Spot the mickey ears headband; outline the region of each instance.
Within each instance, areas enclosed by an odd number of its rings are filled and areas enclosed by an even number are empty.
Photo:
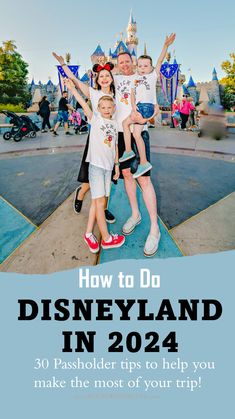
[[[114,67],[113,63],[109,62],[108,62],[103,66],[99,64],[96,64],[94,65],[92,70],[94,71],[92,72],[98,73],[102,70],[104,70],[104,69],[110,72]]]

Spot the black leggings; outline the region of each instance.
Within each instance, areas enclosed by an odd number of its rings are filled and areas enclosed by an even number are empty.
[[[84,151],[80,167],[77,180],[82,183],[89,183],[89,163],[85,161],[87,156],[89,144],[89,133],[88,135]]]
[[[185,129],[186,128],[186,124],[188,120],[189,116],[189,115],[184,114],[180,112],[181,122],[181,129]]]
[[[50,112],[49,114],[42,115],[43,120],[42,123],[42,130],[44,130],[46,126],[47,125],[50,130],[51,128],[50,122],[49,120],[50,116]]]

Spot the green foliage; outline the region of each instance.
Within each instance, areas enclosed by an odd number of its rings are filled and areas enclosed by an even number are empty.
[[[224,109],[229,110],[235,107],[235,94],[233,94],[226,90],[226,86],[225,88],[221,95],[221,103],[224,108]]]
[[[12,104],[16,105],[21,104],[26,104],[30,97],[27,87],[28,64],[22,59],[21,55],[17,52],[17,48],[14,41],[5,41],[0,49],[0,103],[5,104]]]
[[[225,61],[221,64],[221,68],[223,69],[226,74],[226,77],[225,77],[220,81],[221,83],[225,88],[226,92],[230,93],[235,95],[235,53],[231,53],[230,55],[231,61],[227,60]]]
[[[21,103],[17,104],[19,105],[8,104],[10,103],[6,104],[1,104],[0,102],[0,112],[1,114],[2,110],[6,110],[16,113],[24,113],[26,110],[23,104]]]
[[[222,104],[227,111],[235,106],[235,53],[231,53],[230,55],[231,61],[227,60],[222,63],[221,67],[224,71],[226,73],[226,77],[225,77],[219,82],[224,86],[224,90],[222,93]]]

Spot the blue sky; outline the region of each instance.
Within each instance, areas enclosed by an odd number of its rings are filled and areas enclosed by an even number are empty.
[[[177,38],[175,43],[171,50],[175,49],[177,61],[182,63],[182,72],[189,78],[189,68],[195,81],[210,81],[213,67],[217,69],[219,78],[224,75],[220,66],[221,62],[229,57],[229,53],[235,50],[235,4],[234,0],[199,0],[195,1],[181,0],[176,1],[170,0],[166,1],[148,0],[148,2],[129,0],[124,2],[103,0],[71,0],[67,2],[60,0],[41,1],[29,0],[23,0],[11,3],[4,0],[0,0],[0,41],[11,39],[15,40],[19,51],[23,57],[29,64],[29,77],[46,82],[51,75],[53,81],[57,81],[56,64],[51,54],[54,49],[59,54],[72,53],[72,64],[81,64],[80,76],[91,66],[90,56],[99,42],[106,53],[113,47],[116,40],[116,34],[123,32],[125,36],[131,7],[137,23],[137,35],[139,39],[138,54],[142,53],[146,41],[148,52],[155,61],[160,53],[165,36],[171,32],[176,32]],[[143,8],[143,4],[148,4],[147,8]]]

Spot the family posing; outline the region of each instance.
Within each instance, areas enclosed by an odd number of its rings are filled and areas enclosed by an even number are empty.
[[[150,217],[150,230],[144,246],[144,255],[150,257],[156,253],[160,239],[160,233],[157,220],[157,200],[150,176],[151,169],[149,136],[146,125],[149,120],[159,112],[156,97],[156,84],[161,65],[165,57],[168,47],[174,42],[175,34],[171,34],[165,41],[155,69],[152,65],[152,58],[146,55],[140,56],[137,61],[137,73],[134,73],[134,67],[131,55],[127,52],[122,52],[118,55],[117,62],[118,74],[112,73],[113,63],[107,63],[103,66],[97,64],[92,68],[96,75],[96,88],[89,87],[74,76],[65,63],[63,57],[53,54],[60,64],[68,77],[64,82],[83,109],[90,122],[91,127],[84,153],[78,178],[82,184],[76,192],[74,205],[76,213],[80,211],[83,198],[87,190],[91,190],[92,203],[90,208],[87,227],[84,239],[92,253],[99,252],[99,244],[93,232],[96,220],[102,237],[101,246],[104,250],[122,246],[125,241],[125,236],[131,234],[137,225],[141,223],[141,215],[138,208],[136,178],[142,191],[144,201]],[[115,218],[107,209],[107,200],[109,195],[112,175],[114,181],[120,177],[124,178],[124,182],[131,209],[131,216],[122,227],[122,234],[110,234],[107,227],[107,222],[115,222]],[[92,110],[80,94],[77,88],[91,101]]]

